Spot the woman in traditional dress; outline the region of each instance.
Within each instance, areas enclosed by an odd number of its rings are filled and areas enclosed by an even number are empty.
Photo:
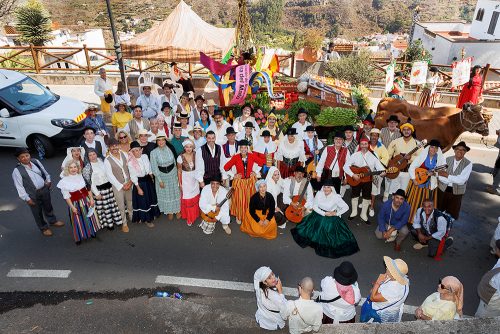
[[[157,119],[159,120],[160,128],[163,128],[167,138],[171,138],[172,134],[172,128],[175,121],[175,115],[173,115],[171,105],[167,102],[163,102],[161,109],[161,112],[158,114]]]
[[[483,81],[483,77],[480,72],[482,71],[481,66],[477,65],[472,68],[469,82],[462,87],[457,104],[457,108],[462,109],[464,104],[468,102],[472,103],[474,105],[478,104],[480,99],[482,95],[483,87],[482,88]]]
[[[149,159],[151,153],[156,147],[157,146],[155,142],[151,142],[150,143],[149,138],[151,135],[148,130],[144,129],[140,129],[137,134],[137,137],[135,142],[139,144],[142,149],[142,153],[147,155]]]
[[[184,152],[177,157],[177,165],[178,177],[181,187],[181,215],[182,219],[186,219],[187,225],[190,227],[199,216],[199,207],[200,191],[198,182],[195,173],[195,145],[193,141],[187,138],[182,144],[184,148]]]
[[[249,151],[249,144],[245,139],[239,142],[239,152],[229,159],[224,166],[225,171],[229,171],[234,166],[236,169],[236,174],[233,179],[232,186],[235,190],[231,202],[230,214],[236,217],[237,224],[241,224],[241,223],[246,211],[248,210],[250,197],[255,193],[255,183],[260,169],[259,164],[261,161],[257,156]]]
[[[349,210],[349,206],[343,201],[342,197],[335,192],[333,180],[330,178],[325,181],[321,191],[319,191],[314,199],[313,211],[302,220],[296,227],[291,230],[292,235],[297,244],[303,248],[309,246],[315,249],[316,254],[324,257],[337,258],[351,255],[359,251],[357,241],[347,225],[341,217],[341,215]]]
[[[244,124],[244,128],[243,131],[238,132],[238,133],[235,139],[239,141],[244,140],[248,141],[250,150],[253,150],[253,146],[257,143],[257,133],[254,126],[252,122],[249,121]]]
[[[395,73],[395,78],[394,76],[393,84],[391,90],[388,94],[389,97],[398,99],[403,100],[404,98],[404,90],[405,86],[403,78],[404,77],[404,73],[400,71]]]
[[[415,179],[416,178],[415,173],[416,168],[424,168],[427,170],[446,165],[446,161],[441,150],[439,141],[435,139],[432,139],[427,146],[414,160],[411,164],[408,170],[411,180],[408,185],[406,191],[407,200],[411,207],[410,211],[409,222],[412,225],[414,216],[418,208],[422,206],[423,201],[427,198],[433,200],[435,208],[437,205],[437,177],[433,173],[424,184],[417,185]]]
[[[442,81],[437,67],[433,66],[429,70],[429,75],[426,80],[426,83],[423,85],[423,89],[419,99],[418,106],[423,107],[433,107],[437,99],[438,95],[437,91],[437,87],[441,81]]]
[[[121,151],[127,154],[128,153],[130,149],[130,145],[132,141],[132,139],[129,134],[129,133],[124,130],[120,130],[116,133],[115,138],[119,143],[118,145]]]
[[[274,217],[276,205],[273,195],[267,192],[267,188],[266,181],[261,179],[262,180],[257,181],[255,185],[257,192],[251,196],[248,210],[247,210],[240,228],[241,231],[248,234],[253,237],[260,237],[266,239],[275,239],[277,236],[277,227],[275,217]]]
[[[277,152],[275,154],[275,158],[278,163],[278,168],[280,171],[282,178],[287,178],[294,175],[295,168],[298,166],[303,166],[306,160],[305,153],[304,144],[302,140],[297,139],[297,130],[292,127],[288,129],[286,138],[280,141]]]
[[[245,130],[246,124],[247,122],[251,122],[254,128],[257,129],[259,128],[258,124],[256,123],[255,119],[252,115],[251,117],[252,111],[252,105],[247,103],[243,106],[242,111],[242,115],[238,117],[234,120],[233,125],[234,130],[238,133],[246,131]]]
[[[175,154],[175,149],[166,141],[166,137],[162,136],[156,138],[158,147],[151,152],[151,159],[150,157],[152,171],[155,177],[156,192],[160,211],[168,216],[169,220],[173,220],[173,215],[176,214],[176,218],[180,218],[180,193],[176,162],[177,157]]]
[[[82,147],[71,147],[67,148],[67,154],[63,161],[61,165],[61,172],[60,177],[62,178],[64,174],[64,171],[66,167],[68,162],[72,160],[78,161],[80,167],[80,171],[82,170],[85,165],[84,159],[85,155],[85,149]]]
[[[122,218],[113,193],[112,185],[107,178],[103,161],[99,158],[96,151],[91,147],[87,152],[87,157],[88,162],[82,172],[84,178],[89,185],[90,183],[95,203],[95,209],[101,225],[111,230],[114,229],[114,225],[122,225]]]
[[[210,117],[208,112],[206,109],[202,109],[200,112],[200,118],[195,124],[195,126],[198,125],[206,132],[211,123]]]
[[[91,195],[87,190],[85,181],[81,173],[80,161],[70,160],[66,163],[63,176],[56,186],[61,190],[63,197],[68,205],[73,236],[77,246],[83,240],[96,236],[96,232],[102,228],[93,209],[95,203]]]
[[[286,207],[283,202],[283,180],[278,169],[274,166],[271,166],[267,174],[266,179],[267,190],[273,197],[275,201],[275,213],[274,217],[279,228],[286,228],[286,220],[284,215],[284,211]]]
[[[287,301],[283,293],[283,289],[281,281],[273,272],[270,267],[262,266],[254,274],[254,287],[256,295],[257,305],[257,310],[255,316],[257,322],[260,327],[267,330],[276,330],[283,329],[285,325],[285,320],[280,315],[280,310],[286,307]]]
[[[130,151],[128,155],[128,167],[130,174],[130,178],[133,184],[132,195],[132,203],[133,207],[132,222],[139,223],[145,223],[150,228],[154,227],[153,220],[161,215],[158,206],[158,202],[153,181],[153,176],[150,163],[147,155],[143,154],[141,146],[137,142],[133,142],[130,147]]]
[[[180,100],[180,104],[179,104],[176,112],[176,116],[183,112],[184,113],[188,114],[189,117],[191,114],[190,96],[189,95],[187,92],[185,92],[181,95]]]
[[[463,285],[455,276],[447,276],[439,280],[437,291],[426,298],[422,305],[416,309],[415,314],[416,318],[422,320],[454,320],[463,316]]]

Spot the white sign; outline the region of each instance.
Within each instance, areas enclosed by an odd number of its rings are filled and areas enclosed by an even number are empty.
[[[385,85],[385,91],[388,93],[392,90],[393,86],[394,77],[395,69],[395,63],[393,62],[389,64],[386,70]]]
[[[463,85],[469,81],[470,77],[471,66],[472,60],[472,56],[461,61],[456,62],[452,63],[451,68],[452,66],[452,87],[457,87]]]
[[[410,85],[418,85],[425,84],[426,82],[427,75],[428,69],[428,63],[425,61],[418,61],[413,63],[411,71],[410,80]]]

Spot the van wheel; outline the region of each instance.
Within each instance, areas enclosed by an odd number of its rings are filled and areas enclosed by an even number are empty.
[[[30,146],[37,152],[40,159],[53,156],[55,152],[54,146],[53,145],[48,138],[42,135],[36,135],[32,138]]]

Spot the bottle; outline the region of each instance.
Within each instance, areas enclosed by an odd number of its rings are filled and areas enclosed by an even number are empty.
[[[174,293],[173,297],[176,299],[182,300],[183,298],[183,296],[179,293]]]
[[[159,291],[155,293],[155,296],[158,297],[168,297],[172,296],[167,292],[163,291]]]

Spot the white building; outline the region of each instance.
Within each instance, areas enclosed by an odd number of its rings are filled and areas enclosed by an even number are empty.
[[[485,65],[489,63],[491,67],[500,68],[500,0],[478,0],[475,11],[472,23],[466,23],[465,21],[433,22],[420,22],[416,23],[413,37],[413,41],[420,39],[425,49],[429,50],[433,56],[432,61],[435,64],[441,64],[445,65],[450,64],[454,61],[461,59],[463,49],[466,57],[473,57],[473,64]]]

